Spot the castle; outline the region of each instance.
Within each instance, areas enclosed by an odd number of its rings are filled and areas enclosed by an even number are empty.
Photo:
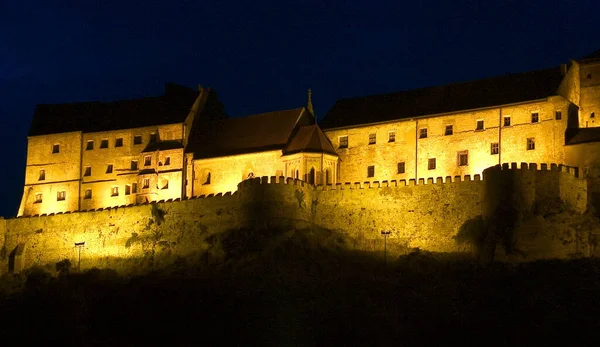
[[[160,202],[163,210],[186,211],[182,218],[190,222],[199,218],[189,215],[197,197],[207,197],[201,211],[211,211],[225,202],[216,213],[230,212],[238,217],[227,225],[247,226],[252,218],[242,200],[272,211],[271,202],[283,205],[269,216],[273,219],[317,224],[332,230],[348,230],[344,225],[360,225],[360,230],[411,229],[401,243],[445,252],[460,249],[452,241],[460,227],[477,216],[493,215],[491,196],[502,196],[492,183],[503,187],[501,172],[484,185],[484,170],[517,170],[519,179],[509,178],[519,192],[504,198],[529,211],[557,198],[579,214],[595,207],[599,190],[597,180],[600,163],[600,123],[595,123],[595,114],[600,111],[600,52],[555,68],[389,94],[339,100],[319,124],[315,119],[310,92],[307,107],[228,119],[214,90],[199,87],[197,91],[169,84],[163,96],[105,103],[95,102],[37,106],[29,133],[25,185],[18,218],[4,221],[5,244],[3,250],[15,257],[23,254],[28,237],[39,238],[50,222],[44,218],[72,219],[92,212],[98,231],[107,223],[116,228],[114,212],[104,213],[116,207],[145,210],[147,205]],[[80,225],[79,229],[69,229],[74,236],[55,248],[63,255],[88,228]],[[453,220],[453,224],[443,228],[443,238],[430,229],[444,220]],[[117,256],[106,249],[106,238],[96,255]],[[288,194],[268,194],[255,189],[272,189]],[[25,263],[40,262],[43,256],[38,253]],[[375,194],[364,188],[380,188]],[[136,229],[130,221],[118,221]],[[365,211],[375,209],[380,215]],[[134,239],[144,231],[139,229]]]

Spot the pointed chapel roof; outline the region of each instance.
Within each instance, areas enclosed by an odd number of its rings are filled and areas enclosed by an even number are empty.
[[[300,152],[329,153],[338,156],[332,144],[316,123],[312,125],[306,126],[299,128],[295,135],[285,148],[283,152],[284,154],[290,154]]]

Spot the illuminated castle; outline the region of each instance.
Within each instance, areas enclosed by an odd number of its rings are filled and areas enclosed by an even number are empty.
[[[579,175],[595,179],[600,161],[600,129],[595,116],[600,110],[600,52],[559,67],[468,82],[381,95],[339,100],[318,125],[315,120],[310,97],[306,107],[239,118],[227,118],[214,90],[201,88],[197,91],[169,84],[163,96],[106,103],[94,102],[37,106],[29,134],[25,186],[18,216],[24,216],[88,210],[236,191],[240,181],[261,176],[291,177],[315,185],[334,185],[339,182],[414,180],[451,176],[480,175],[487,167],[510,162],[557,163],[581,168]]]

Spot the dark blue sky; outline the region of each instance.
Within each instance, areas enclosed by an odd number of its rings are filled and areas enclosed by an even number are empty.
[[[14,216],[19,203],[24,177],[27,130],[36,104],[98,100],[104,101],[162,94],[165,82],[169,81],[194,87],[198,84],[215,88],[230,115],[236,116],[301,106],[306,102],[306,90],[312,87],[316,113],[322,117],[338,98],[397,91],[554,66],[600,49],[599,1],[414,1],[410,2],[324,1],[245,1],[241,2],[181,1],[50,1],[0,0],[0,139],[5,152],[0,169],[1,186],[0,215]]]

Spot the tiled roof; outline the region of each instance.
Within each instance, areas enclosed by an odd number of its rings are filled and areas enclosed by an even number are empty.
[[[339,100],[327,114],[320,124],[323,129],[356,125],[451,112],[480,108],[540,99],[555,95],[562,78],[560,67],[528,72],[447,85],[380,95],[352,98]]]
[[[305,152],[328,153],[338,156],[336,152],[328,138],[324,134],[317,124],[314,125],[306,126],[299,128],[295,135],[285,148],[283,152],[285,154],[290,154],[300,152]]]
[[[94,132],[142,127],[158,125],[179,123],[184,121],[199,93],[191,89],[167,83],[165,95],[161,96],[111,102],[87,102],[64,104],[56,104],[38,105],[34,114],[29,134],[31,136],[78,131]]]
[[[283,149],[287,143],[296,126],[311,125],[314,121],[312,115],[303,108],[272,112],[240,118],[232,118],[206,122],[190,133],[188,146],[186,152],[193,152],[196,159],[207,158],[277,149]]]
[[[572,145],[584,143],[595,142],[600,142],[600,127],[596,127],[592,128],[588,128],[568,129],[566,134],[566,145]]]

